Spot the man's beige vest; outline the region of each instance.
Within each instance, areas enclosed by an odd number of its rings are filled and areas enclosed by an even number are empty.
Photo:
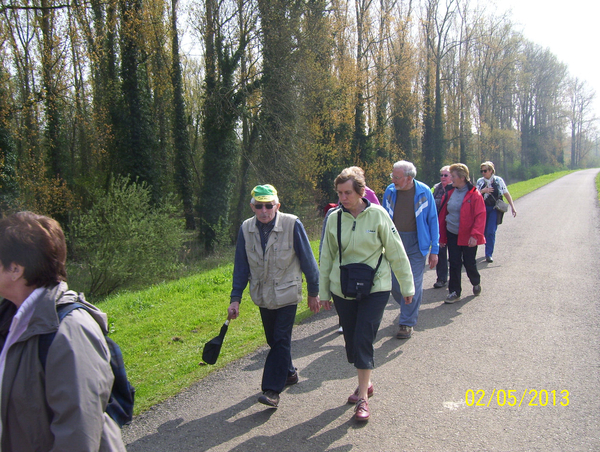
[[[250,269],[249,289],[251,298],[257,306],[271,309],[275,309],[300,302],[302,297],[302,275],[300,261],[294,251],[294,228],[297,217],[293,215],[278,212],[273,229],[269,235],[264,254],[262,250],[260,232],[257,226],[255,217],[245,220],[242,226],[247,257]]]

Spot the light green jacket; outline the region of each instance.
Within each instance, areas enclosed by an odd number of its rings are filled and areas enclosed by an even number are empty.
[[[342,265],[353,263],[363,263],[375,268],[383,250],[384,256],[375,277],[371,293],[391,291],[391,274],[390,265],[398,280],[403,294],[410,297],[415,293],[413,278],[409,261],[399,235],[392,221],[387,213],[381,206],[371,204],[355,218],[347,211],[340,209],[342,216],[341,234],[342,252]],[[341,291],[337,231],[338,211],[328,216],[323,242],[320,264],[320,300],[331,300],[331,293],[345,299]]]

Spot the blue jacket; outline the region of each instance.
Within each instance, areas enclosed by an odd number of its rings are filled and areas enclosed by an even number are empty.
[[[430,252],[433,254],[439,254],[439,227],[436,204],[429,187],[420,181],[414,180],[415,190],[414,206],[416,219],[418,240],[421,253],[424,257]],[[393,183],[386,188],[383,198],[382,205],[393,220],[397,191]]]

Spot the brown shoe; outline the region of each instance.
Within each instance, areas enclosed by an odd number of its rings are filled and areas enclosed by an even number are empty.
[[[265,405],[275,408],[277,408],[280,398],[279,394],[277,392],[270,390],[265,390],[261,396],[259,396],[258,401],[259,402]]]
[[[297,368],[294,373],[288,376],[286,380],[285,386],[288,386],[297,384],[299,380],[299,376],[297,370]]]
[[[369,406],[367,401],[363,399],[359,399],[355,406],[355,410],[354,419],[360,422],[365,422],[369,420],[370,416]]]
[[[396,338],[399,339],[407,339],[411,337],[413,331],[413,327],[404,325],[399,325],[399,329],[397,335],[396,333]]]
[[[357,387],[354,393],[349,396],[348,399],[348,403],[351,404],[355,404],[358,402],[359,398],[358,396],[359,388]],[[374,393],[374,388],[372,382],[369,386],[367,391],[368,397],[372,397]]]

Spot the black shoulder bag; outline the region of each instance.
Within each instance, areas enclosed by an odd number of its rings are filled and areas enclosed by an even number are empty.
[[[341,289],[344,296],[350,298],[355,298],[358,302],[370,294],[374,281],[375,275],[382,261],[383,253],[381,254],[377,265],[375,269],[364,263],[354,263],[342,265],[341,225],[342,213],[342,209],[339,208],[337,224],[337,233],[340,269],[340,277]]]

